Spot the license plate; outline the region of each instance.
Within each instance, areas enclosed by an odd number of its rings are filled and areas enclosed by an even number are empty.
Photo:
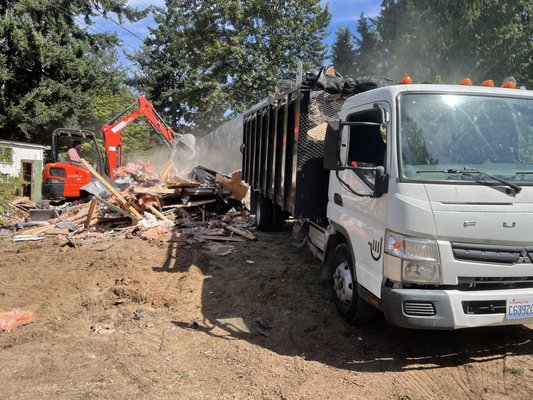
[[[506,319],[516,319],[529,318],[533,317],[533,299],[507,299],[506,306]]]

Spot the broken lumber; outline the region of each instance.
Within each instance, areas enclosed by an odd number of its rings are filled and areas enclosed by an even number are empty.
[[[229,231],[234,233],[247,239],[252,241],[257,239],[252,233],[246,230],[242,229],[232,226],[228,225],[224,225],[224,228]]]
[[[85,167],[85,168],[89,170],[97,180],[101,183],[116,197],[118,201],[129,213],[134,215],[137,219],[142,219],[142,215],[136,210],[132,206],[127,206],[127,202],[121,194],[106,180],[86,161],[83,157],[80,161]]]
[[[84,228],[87,229],[89,228],[96,206],[97,202],[96,198],[93,197],[90,203],[90,204],[87,215],[84,225]]]
[[[160,180],[162,182],[164,182],[168,175],[175,167],[174,162],[170,159],[166,161],[166,162],[162,167],[160,171],[159,170]]]
[[[151,205],[148,207],[151,212],[160,219],[164,221],[173,222],[169,219],[159,211],[152,205]]]
[[[220,241],[245,242],[246,240],[240,237],[219,236],[209,235],[196,235],[195,237],[199,239],[205,240]]]
[[[212,203],[218,201],[215,199],[211,199],[209,200],[204,200],[200,201],[190,202],[183,204],[179,204],[169,205],[163,206],[164,210],[166,208],[175,208],[179,209],[182,208],[186,208],[198,206],[207,204]]]
[[[169,188],[157,187],[134,187],[133,189],[133,193],[136,194],[174,194],[179,195],[182,191],[178,188],[173,189]]]

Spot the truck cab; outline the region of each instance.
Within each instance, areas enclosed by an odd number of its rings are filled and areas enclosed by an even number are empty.
[[[329,243],[331,282],[337,308],[351,322],[365,322],[372,314],[371,306],[381,309],[391,324],[411,328],[448,329],[533,322],[533,171],[533,93],[524,90],[448,85],[394,85],[353,96],[344,103],[337,126],[329,127],[325,158],[331,171],[329,181],[326,231]]]

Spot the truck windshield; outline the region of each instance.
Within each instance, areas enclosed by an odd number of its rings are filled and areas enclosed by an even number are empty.
[[[514,181],[524,184],[533,183],[533,99],[454,94],[410,94],[400,96],[400,120],[401,172],[404,177],[410,180],[427,181],[453,181],[478,180],[490,181],[495,177],[507,182]],[[477,170],[480,173],[453,173],[453,171]]]

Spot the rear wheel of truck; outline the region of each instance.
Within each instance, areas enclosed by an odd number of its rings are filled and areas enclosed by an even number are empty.
[[[275,231],[281,231],[283,227],[283,222],[285,219],[285,214],[280,206],[276,204],[273,204],[272,215],[272,230]]]
[[[256,220],[256,226],[258,230],[263,231],[272,231],[273,213],[273,205],[272,201],[261,194],[257,195]]]
[[[328,261],[331,281],[331,286],[336,307],[341,316],[349,323],[353,325],[358,325],[368,323],[375,315],[376,309],[362,298],[358,295],[356,276],[354,270],[354,264],[352,255],[349,247],[345,242],[336,247],[333,253]]]

